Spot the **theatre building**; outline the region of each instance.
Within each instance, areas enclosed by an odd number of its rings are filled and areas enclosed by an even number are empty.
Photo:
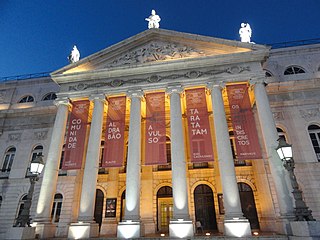
[[[150,29],[51,73],[49,77],[34,77],[23,80],[4,80],[0,84],[0,237],[9,239],[17,218],[24,207],[30,185],[29,163],[41,152],[46,167],[36,183],[30,212],[35,233],[41,238],[66,237],[73,239],[99,237],[133,238],[147,236],[166,236],[182,238],[208,234],[240,237],[249,236],[254,232],[265,234],[292,235],[296,215],[291,176],[277,154],[278,139],[282,138],[292,145],[296,179],[304,201],[315,219],[320,219],[320,145],[320,44],[273,48],[263,45],[196,35],[160,29]]]

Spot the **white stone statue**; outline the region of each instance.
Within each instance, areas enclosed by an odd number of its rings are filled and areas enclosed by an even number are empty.
[[[148,27],[149,29],[154,28],[159,28],[159,23],[161,20],[161,19],[158,14],[157,16],[155,10],[153,10],[152,9],[151,14],[148,18],[145,18],[146,21],[148,21]]]
[[[73,49],[68,57],[69,63],[74,63],[78,61],[79,61],[80,57],[80,53],[76,46],[74,45]]]
[[[250,26],[249,23],[241,23],[241,27],[239,31],[240,39],[241,37],[241,42],[245,42],[249,43],[251,42],[250,39],[252,35],[252,31]]]

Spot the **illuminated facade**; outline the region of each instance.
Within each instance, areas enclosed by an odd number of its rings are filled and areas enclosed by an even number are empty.
[[[320,155],[319,72],[320,56],[319,45],[310,45],[288,48],[270,49],[266,46],[188,34],[159,29],[150,29],[52,73],[50,77],[20,81],[10,81],[0,85],[0,110],[2,125],[0,140],[0,152],[3,156],[0,184],[0,236],[7,237],[6,232],[13,224],[29,185],[25,178],[28,164],[34,154],[42,152],[46,161],[45,172],[37,186],[31,210],[37,233],[43,238],[58,237],[81,238],[99,236],[108,236],[128,238],[163,234],[182,238],[209,232],[241,237],[251,235],[251,231],[272,232],[280,234],[289,234],[286,227],[293,216],[293,201],[288,176],[275,150],[279,136],[293,144],[296,173],[306,201],[316,219],[320,217],[320,195],[317,191],[320,179]],[[48,95],[49,101],[41,101]],[[53,105],[54,92],[57,96]]]

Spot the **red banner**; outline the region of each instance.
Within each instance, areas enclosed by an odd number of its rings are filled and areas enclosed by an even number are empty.
[[[163,164],[167,164],[166,145],[166,137],[165,114],[165,92],[154,93],[146,94],[146,131],[145,140],[146,138],[145,145],[145,165]]]
[[[251,107],[247,84],[238,84],[236,85],[228,85],[227,90],[232,122],[233,127],[236,146],[237,158],[240,159],[258,159],[262,157],[255,122]]]
[[[192,89],[186,90],[186,103],[187,109],[188,129],[189,139],[191,155],[191,162],[206,162],[214,160],[213,154],[211,134],[210,128],[209,117],[207,108],[205,88],[198,88],[196,89]]]
[[[77,169],[81,169],[84,152],[86,137],[88,121],[88,116],[90,104],[89,100],[82,100],[80,101],[76,101],[72,103],[73,107],[70,115],[68,129],[67,137],[65,147],[64,157],[62,169],[65,170]]]
[[[125,124],[126,103],[126,99],[125,95],[120,97],[113,97],[108,99],[109,104],[108,105],[108,110],[105,137],[104,152],[103,156],[102,167],[121,167],[123,164],[124,156],[125,138],[124,140]]]

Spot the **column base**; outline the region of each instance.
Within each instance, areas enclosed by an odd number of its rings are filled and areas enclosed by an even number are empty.
[[[182,220],[178,219],[180,220],[171,220],[169,226],[169,233],[170,237],[175,238],[184,238],[193,237],[194,235],[194,228],[193,224],[191,220]]]
[[[40,239],[44,239],[51,238],[55,237],[56,229],[56,225],[52,224],[51,222],[46,223],[42,222],[36,222],[31,225],[34,226],[35,226],[35,233]]]
[[[35,227],[11,227],[7,230],[6,234],[5,239],[21,239],[25,240],[30,239],[35,239]]]
[[[128,220],[121,222],[118,224],[117,231],[117,238],[131,239],[132,238],[139,238],[141,235],[140,230],[141,232],[141,225],[139,221],[135,221]]]
[[[251,236],[251,230],[249,221],[246,219],[234,219],[230,220],[224,220],[224,233],[226,236],[235,237],[244,237]]]
[[[68,230],[68,239],[87,239],[97,237],[99,236],[99,224],[95,223],[84,223],[81,222],[77,223],[71,223]]]
[[[107,219],[102,222],[100,233],[101,236],[105,236],[116,237],[117,231],[117,227],[118,223],[117,223],[116,219]]]
[[[320,239],[320,221],[292,221],[294,222],[290,222],[291,229],[292,231],[293,239]]]

